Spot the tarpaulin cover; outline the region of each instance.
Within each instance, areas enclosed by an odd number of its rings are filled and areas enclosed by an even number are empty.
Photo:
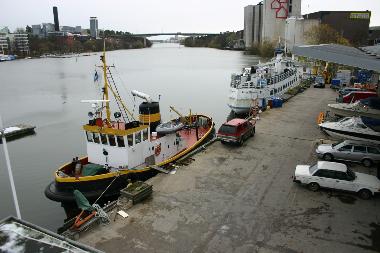
[[[86,211],[91,211],[95,209],[90,205],[90,203],[89,202],[83,194],[78,190],[74,190],[74,195],[76,203],[79,209]]]
[[[100,172],[104,171],[104,166],[96,164],[87,164],[83,166],[82,173],[83,176],[91,176],[99,174],[101,174]]]

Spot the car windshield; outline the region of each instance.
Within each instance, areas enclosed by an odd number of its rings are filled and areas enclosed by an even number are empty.
[[[317,168],[317,164],[315,164],[309,167],[310,176],[311,175],[315,172]]]
[[[347,172],[348,176],[352,179],[355,179],[356,178],[355,171],[354,173],[351,169],[347,168]]]
[[[227,125],[222,125],[219,130],[220,133],[229,134],[234,134],[236,132],[236,128],[235,126]]]
[[[342,142],[335,142],[337,143],[333,143],[332,146],[333,147],[334,147]]]

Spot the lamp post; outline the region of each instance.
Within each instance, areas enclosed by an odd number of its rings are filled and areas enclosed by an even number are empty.
[[[13,200],[15,207],[18,220],[19,219],[21,219],[21,215],[18,202],[15,186],[13,178],[9,156],[5,135],[5,132],[3,126],[1,115],[0,116],[0,130],[2,137],[2,142],[5,156],[7,169],[12,191]]]

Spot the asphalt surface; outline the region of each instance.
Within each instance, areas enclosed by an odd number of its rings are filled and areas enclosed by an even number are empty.
[[[327,103],[335,101],[336,93],[328,88],[324,89],[311,88],[291,99],[281,109],[274,109],[264,112],[257,124],[255,136],[244,143],[242,147],[225,145],[217,142],[207,148],[204,152],[197,154],[187,166],[181,166],[175,175],[161,174],[149,180],[154,190],[153,197],[125,211],[131,216],[124,219],[119,215],[113,222],[114,214],[111,214],[112,221],[110,225],[98,227],[81,235],[80,241],[106,252],[293,252],[380,252],[380,198],[362,200],[353,194],[324,190],[317,192],[311,192],[304,187],[293,183],[291,177],[297,164],[313,164],[317,159],[314,153],[318,140],[328,138],[317,128],[316,119],[319,112],[326,110]],[[357,165],[350,165],[355,170],[375,174],[376,168],[365,169]]]

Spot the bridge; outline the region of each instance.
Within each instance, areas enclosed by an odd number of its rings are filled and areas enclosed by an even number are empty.
[[[143,37],[149,37],[165,35],[173,35],[184,36],[188,36],[192,37],[199,36],[218,35],[221,33],[186,33],[178,32],[174,32],[172,33],[151,33],[133,34],[129,34],[126,36]]]

